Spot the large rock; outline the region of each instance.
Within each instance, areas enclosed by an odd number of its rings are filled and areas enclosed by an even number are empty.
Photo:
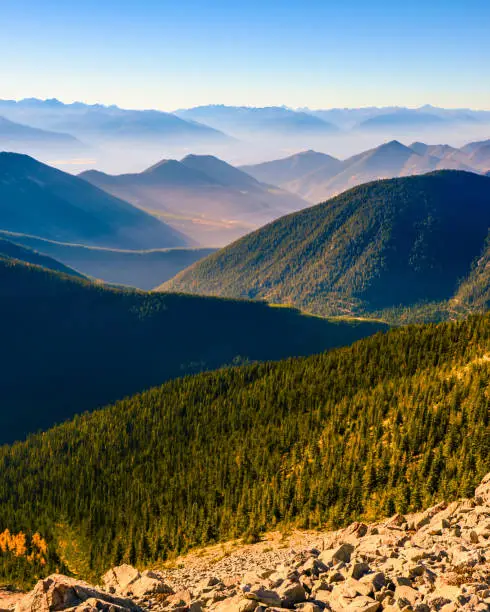
[[[258,601],[249,599],[241,599],[243,600],[239,601],[236,608],[237,612],[254,612],[254,611],[258,606],[259,605]]]
[[[420,593],[415,589],[407,585],[403,584],[396,587],[395,594],[395,598],[397,602],[400,607],[410,606],[414,607],[421,597]]]
[[[182,589],[169,597],[168,602],[172,608],[189,607],[193,599],[192,594],[189,589]]]
[[[101,611],[112,612],[124,612],[127,608],[120,606],[116,604],[95,598],[90,598],[85,601],[81,603],[74,607],[69,608],[66,612],[97,612]]]
[[[278,594],[274,591],[268,590],[264,586],[260,585],[251,589],[243,595],[247,599],[251,599],[259,602],[269,607],[281,607],[281,599]]]
[[[136,598],[142,598],[150,595],[163,594],[171,595],[174,591],[168,585],[157,576],[149,572],[147,573],[144,572],[141,576],[127,587],[126,593]]]
[[[296,603],[304,602],[307,598],[306,592],[301,583],[297,580],[285,580],[277,589],[277,594],[281,600],[282,607],[287,608],[292,608]]]
[[[355,548],[352,544],[348,543],[344,543],[339,546],[335,548],[329,549],[324,551],[320,554],[319,559],[322,563],[327,564],[342,562],[349,562],[352,554]]]
[[[135,568],[127,564],[121,565],[111,569],[101,578],[105,589],[112,593],[125,593],[130,585],[141,577],[140,572]]]
[[[33,590],[20,600],[15,607],[15,612],[53,612],[70,609],[85,610],[97,609],[118,611],[123,612],[140,610],[131,600],[115,597],[84,582],[59,574],[53,574],[37,583]]]
[[[480,485],[476,488],[475,493],[475,498],[477,502],[481,504],[490,505],[490,472],[482,480]]]
[[[102,579],[105,589],[110,592],[123,596],[128,596],[136,598],[142,598],[150,595],[163,594],[173,594],[172,588],[165,583],[156,573],[147,570],[142,573],[130,565],[125,564],[111,569],[104,575]]]

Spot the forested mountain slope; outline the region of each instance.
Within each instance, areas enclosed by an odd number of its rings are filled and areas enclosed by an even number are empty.
[[[410,308],[423,302],[442,302],[453,298],[462,280],[473,285],[475,273],[483,273],[478,263],[486,252],[488,231],[490,226],[490,181],[488,177],[457,171],[440,171],[426,175],[379,181],[357,187],[315,207],[281,218],[195,264],[161,287],[166,290],[233,297],[261,298],[275,303],[292,304],[316,314],[356,314],[377,313],[397,307]]]
[[[0,442],[11,441],[70,417],[83,410],[90,410],[174,377],[214,368],[237,361],[275,359],[320,352],[332,347],[345,345],[386,327],[380,323],[334,322],[302,315],[290,309],[271,308],[265,304],[180,295],[169,295],[115,289],[51,272],[42,268],[0,259],[0,333],[5,354],[0,373]]]
[[[306,527],[332,526],[427,507],[440,498],[449,500],[472,494],[473,488],[490,467],[489,381],[490,377],[490,318],[485,314],[463,322],[401,328],[322,355],[217,371],[180,379],[72,421],[0,451],[0,523],[13,533],[38,531],[48,544],[47,565],[38,571],[48,573],[63,560],[72,564],[71,569],[86,578],[124,560],[142,565],[163,559],[172,551],[185,551],[191,546],[257,532],[281,523]],[[6,558],[3,570],[11,576],[22,569],[23,558]],[[80,393],[80,386],[72,386],[73,393]]]

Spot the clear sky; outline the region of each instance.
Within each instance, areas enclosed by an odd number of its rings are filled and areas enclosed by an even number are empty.
[[[167,110],[211,103],[264,106],[273,105],[319,108],[377,105],[433,105],[490,109],[490,0],[46,0],[0,0],[0,98],[56,97],[64,101],[115,103],[126,108],[157,108]]]

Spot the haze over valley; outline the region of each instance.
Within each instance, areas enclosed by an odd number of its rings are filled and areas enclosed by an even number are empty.
[[[490,111],[444,109],[427,105],[418,108],[376,107],[317,110],[306,108],[234,106],[212,105],[165,112],[156,110],[129,110],[113,105],[74,103],[66,104],[56,99],[0,100],[0,146],[5,150],[28,153],[56,166],[76,172],[92,168],[114,174],[139,172],[165,158],[182,158],[189,154],[212,154],[234,165],[254,164],[279,158],[302,150],[313,149],[342,158],[346,158],[390,140],[397,139],[407,144],[417,139],[433,143],[443,142],[455,147],[490,136]]]

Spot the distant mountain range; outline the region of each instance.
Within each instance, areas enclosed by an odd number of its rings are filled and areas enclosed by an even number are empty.
[[[213,156],[190,155],[180,160],[164,160],[140,173],[113,176],[97,171],[85,171],[79,177],[113,195],[124,199],[158,216],[170,225],[186,234],[198,243],[207,246],[221,246],[286,213],[303,208],[307,205],[300,197],[276,187],[262,183],[246,173]]]
[[[338,108],[322,110],[313,110],[306,108],[300,110],[314,115],[326,121],[331,122],[344,130],[349,130],[361,126],[377,128],[408,127],[440,126],[442,120],[448,128],[452,125],[468,126],[474,123],[479,124],[490,123],[490,111],[476,111],[472,109],[446,109],[427,105],[412,109],[404,107],[374,107],[352,108]]]
[[[309,113],[296,111],[283,107],[266,107],[262,108],[250,107],[240,107],[220,105],[210,105],[174,111],[176,115],[187,120],[197,121],[236,136],[246,138],[259,134],[267,134],[276,136],[293,135],[308,133],[313,134],[330,134],[338,132],[338,128],[333,124]]]
[[[449,120],[435,114],[405,109],[397,112],[382,114],[370,118],[363,121],[358,125],[358,129],[365,130],[373,130],[378,131],[381,129],[402,127],[406,129],[411,128],[417,129],[435,126],[439,127],[445,122]]]
[[[50,100],[27,99],[19,101],[7,100],[0,100],[0,115],[26,125],[47,130],[66,132],[88,142],[100,142],[107,143],[113,141],[141,142],[156,141],[162,143],[176,141],[185,141],[190,144],[231,140],[227,136],[209,126],[202,125],[193,121],[187,121],[171,113],[153,110],[126,110],[116,106],[88,105],[82,103],[64,104],[56,99]]]
[[[305,132],[313,132],[334,134],[340,130],[347,131],[354,129],[384,131],[394,129],[414,129],[447,126],[490,123],[490,111],[474,111],[470,109],[455,110],[438,108],[428,105],[414,109],[401,107],[313,110],[306,108],[296,110],[285,107],[242,107],[219,105],[209,105],[174,111],[177,115],[185,119],[191,119],[235,135],[248,135],[252,132],[280,135]]]
[[[317,110],[288,108],[283,106],[255,107],[212,105],[177,110],[173,113],[156,110],[132,110],[110,105],[76,103],[65,104],[56,99],[42,100],[33,98],[21,100],[0,100],[0,117],[4,120],[3,130],[12,132],[13,126],[6,121],[16,124],[17,136],[2,137],[2,122],[0,118],[0,149],[25,153],[60,166],[76,164],[78,169],[90,169],[90,158],[97,168],[111,173],[134,172],[162,157],[179,159],[191,152],[198,154],[211,154],[240,163],[255,163],[261,155],[268,160],[295,150],[308,149],[329,150],[337,156],[347,156],[363,148],[371,147],[380,140],[428,140],[439,141],[443,138],[454,144],[479,137],[486,128],[490,134],[490,111],[476,111],[469,109],[444,109],[428,106],[412,109],[401,107]],[[42,130],[36,134],[27,132],[33,129]]]
[[[490,141],[472,143],[459,149],[445,145],[429,145],[419,142],[406,146],[397,141],[392,141],[342,161],[333,157],[311,151],[297,154],[283,159],[251,166],[242,166],[243,170],[263,181],[273,182],[311,202],[318,202],[344,191],[356,185],[379,179],[420,174],[439,169],[454,169],[480,172],[484,172],[490,169]]]
[[[89,245],[126,249],[140,249],[185,246],[189,243],[188,239],[153,216],[120,199],[116,198],[78,178],[41,163],[28,156],[11,153],[0,153],[0,230],[34,235],[50,240],[79,243]]]
[[[488,243],[490,223],[490,181],[488,177],[462,171],[439,171],[430,174],[372,182],[352,189],[323,204],[281,218],[195,264],[164,285],[161,289],[201,294],[264,299],[272,303],[291,304],[310,312],[320,314],[350,315],[390,317],[389,310],[414,308],[424,303],[432,303],[437,313],[426,311],[424,317],[446,318],[450,311],[468,312],[487,309],[490,304],[489,274],[486,263],[490,258]],[[390,158],[398,163],[404,160],[405,148],[396,144],[396,150],[390,152]]]
[[[341,170],[343,165],[341,161],[329,155],[311,150],[307,150],[285,158],[253,165],[247,165],[241,166],[241,169],[262,182],[278,185],[286,185],[300,179],[309,174],[318,170],[324,170],[331,167],[332,175]]]
[[[0,116],[0,151],[4,150],[21,149],[33,146],[40,147],[46,147],[51,151],[58,149],[62,149],[81,150],[83,146],[81,142],[71,135],[58,132],[49,131],[20,124],[9,120],[4,117]]]
[[[273,308],[259,303],[113,289],[0,256],[0,330],[6,358],[2,362],[0,428],[0,443],[8,442],[59,422],[79,412],[90,410],[172,378],[229,364],[258,360],[268,360],[315,353],[346,344],[385,328],[382,324],[331,321],[305,316],[294,310]]]

